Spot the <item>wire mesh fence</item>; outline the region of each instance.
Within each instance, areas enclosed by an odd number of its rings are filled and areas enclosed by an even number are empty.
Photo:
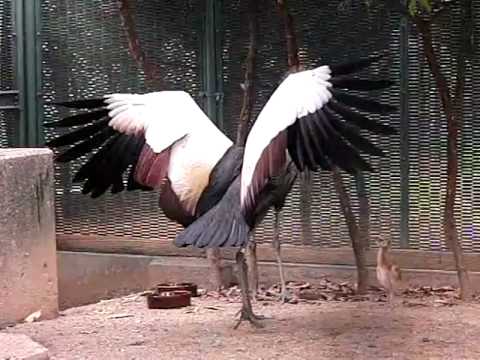
[[[0,3],[0,94],[0,105],[5,109],[0,111],[0,147],[6,147],[14,145],[18,135],[18,111],[12,108],[6,108],[13,106],[13,101],[17,96],[13,93],[16,89],[15,70],[15,44],[13,14],[13,1],[9,0],[5,0]]]
[[[202,89],[202,41],[205,12],[205,0],[162,1],[132,0],[128,1],[136,35],[146,61],[137,62],[131,48],[132,35],[116,0],[53,1],[46,0],[41,2],[43,94],[45,122],[52,121],[66,114],[65,110],[49,105],[50,101],[89,97],[114,92],[141,92],[166,89],[185,89],[199,101]],[[322,2],[307,0],[289,3],[298,39],[300,61],[307,67],[366,56],[388,48],[391,54],[363,76],[392,78],[398,82],[389,92],[374,95],[379,99],[398,104],[401,96],[400,77],[408,75],[409,121],[408,133],[409,161],[409,246],[414,249],[443,250],[442,211],[446,179],[446,121],[441,112],[435,85],[423,56],[419,38],[412,31],[409,38],[408,74],[402,73],[400,16],[383,7],[371,8],[360,2]],[[93,200],[81,194],[79,184],[72,184],[70,174],[86,159],[82,158],[69,165],[56,166],[57,232],[65,234],[85,234],[140,238],[173,238],[179,227],[166,219],[158,208],[158,200],[155,194],[134,192],[106,196]],[[480,70],[479,55],[468,61],[465,95],[465,115],[461,145],[461,170],[457,203],[458,223],[466,251],[480,251],[480,175],[480,165],[475,145],[480,138],[480,129],[475,123],[475,113],[480,104],[475,99],[474,90],[479,88],[479,79],[473,75]],[[233,138],[241,108],[244,67],[248,44],[247,7],[245,0],[222,1],[221,58],[224,96],[223,100],[225,131]],[[389,155],[384,159],[370,159],[378,172],[365,175],[370,204],[371,231],[389,233],[396,247],[400,241],[401,201],[400,138],[373,138]],[[287,56],[283,25],[274,1],[263,1],[259,3],[255,115],[261,109],[287,69]],[[318,246],[337,247],[349,244],[348,232],[329,173],[313,174],[310,213],[311,243]],[[10,1],[0,3],[0,90],[13,88],[14,58]],[[281,239],[283,243],[302,245],[303,203],[300,186],[298,181],[283,212]],[[433,30],[441,43],[442,68],[450,80],[455,78],[455,58],[461,21],[459,14],[452,13],[448,24],[441,24]],[[273,234],[273,219],[270,214],[256,231],[256,241],[269,241]],[[6,113],[0,111],[0,145],[8,147],[8,140]],[[399,128],[400,118],[398,113],[382,119]],[[352,195],[355,191],[353,179],[343,176]],[[357,196],[352,196],[354,210],[358,212]],[[47,140],[56,135],[49,130],[45,134]],[[480,10],[480,4],[475,4],[475,16]],[[475,34],[480,32],[476,23]]]

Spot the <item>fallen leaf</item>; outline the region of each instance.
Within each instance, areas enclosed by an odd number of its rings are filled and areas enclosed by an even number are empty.
[[[135,315],[132,314],[115,314],[107,317],[110,319],[116,319],[132,317]]]
[[[128,344],[128,346],[137,346],[144,345],[146,341],[144,340],[139,340]]]

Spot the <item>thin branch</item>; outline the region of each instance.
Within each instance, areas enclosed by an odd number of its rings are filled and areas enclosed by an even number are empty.
[[[123,27],[127,36],[129,51],[137,65],[143,69],[146,79],[151,81],[158,80],[158,67],[148,61],[142,48],[138,36],[130,2],[130,0],[118,0],[119,9]]]
[[[423,51],[426,59],[437,86],[441,100],[443,109],[448,117],[452,115],[452,104],[449,86],[446,79],[441,70],[435,50],[433,46],[433,41],[431,29],[431,23],[419,17],[413,17],[417,27],[422,37]]]
[[[257,0],[249,0],[248,7],[249,41],[249,46],[246,61],[246,66],[244,82],[242,86],[244,93],[242,106],[240,116],[239,127],[237,131],[237,145],[244,145],[250,128],[252,123],[252,118],[253,108],[255,101],[255,90],[254,83],[256,59],[257,35],[257,30],[258,26],[257,21]]]
[[[289,13],[287,9],[287,0],[277,0],[278,5],[280,13],[283,19],[285,31],[287,42],[288,66],[290,72],[295,72],[300,70],[300,62],[298,54],[298,48],[295,31],[294,30],[293,17]]]

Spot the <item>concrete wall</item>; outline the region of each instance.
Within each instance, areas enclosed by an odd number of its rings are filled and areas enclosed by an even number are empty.
[[[109,254],[79,253],[58,251],[59,283],[59,303],[60,309],[64,309],[87,304],[147,289],[149,285],[148,268],[153,257],[145,256],[136,256]]]
[[[46,149],[0,149],[0,327],[23,319],[31,313],[41,310],[42,318],[51,318],[56,316],[58,309],[57,270],[54,218],[54,208],[52,152]]]
[[[208,262],[206,258],[173,256],[153,256],[125,255],[58,251],[60,305],[62,309],[96,302],[100,300],[145,290],[161,282],[193,282],[202,288],[211,288],[212,284]],[[356,275],[355,267],[348,265],[302,264],[284,263],[287,281],[306,281],[314,285],[325,277],[345,281],[355,281]],[[457,280],[455,271],[412,269],[402,268],[403,277],[410,286],[427,285],[431,286],[456,285]],[[259,262],[259,270],[260,282],[267,286],[279,282],[279,278],[277,264],[273,262]],[[233,283],[237,282],[234,262],[230,260],[224,260],[223,282],[228,283]],[[480,272],[470,272],[470,277],[475,291],[480,291]],[[372,285],[376,285],[375,268],[369,267],[370,278]]]

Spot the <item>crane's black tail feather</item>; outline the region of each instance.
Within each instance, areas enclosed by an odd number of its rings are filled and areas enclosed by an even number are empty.
[[[175,239],[175,245],[179,247],[192,246],[199,248],[230,247],[242,247],[248,242],[248,238],[250,227],[246,222],[242,214],[240,207],[240,175],[231,185],[223,197],[216,205],[181,232]]]

